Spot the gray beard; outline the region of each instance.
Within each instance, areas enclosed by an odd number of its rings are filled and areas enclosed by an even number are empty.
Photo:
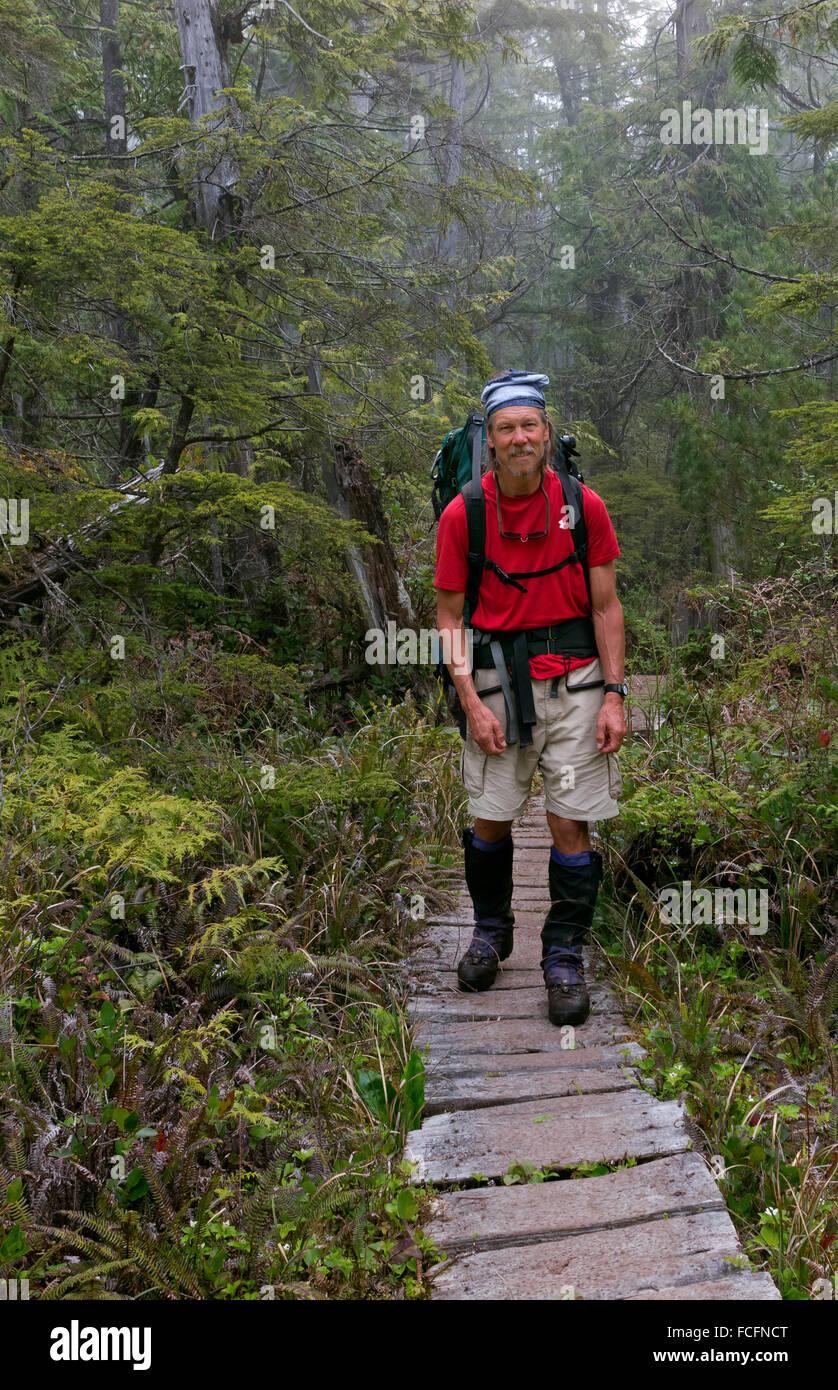
[[[512,476],[521,477],[528,477],[539,470],[543,473],[546,465],[547,451],[546,446],[541,458],[530,462],[529,455],[509,460],[506,465],[501,465],[496,457],[494,463],[494,471],[498,472],[503,467],[514,470]]]

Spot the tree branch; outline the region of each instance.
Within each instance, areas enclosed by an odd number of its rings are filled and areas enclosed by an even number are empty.
[[[703,252],[716,261],[727,265],[743,273],[775,283],[800,284],[800,277],[793,277],[777,275],[764,271],[751,268],[734,261],[729,255],[721,255],[705,242],[695,245],[682,236],[667,220],[640,188],[636,180],[632,178],[633,185],[641,198],[678,242],[694,252]]]

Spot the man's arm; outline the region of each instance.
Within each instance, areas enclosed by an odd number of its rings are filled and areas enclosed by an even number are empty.
[[[446,663],[454,684],[472,736],[483,752],[494,754],[502,752],[506,746],[505,737],[499,722],[480,698],[475,688],[471,672],[470,654],[462,617],[465,598],[465,593],[437,589],[437,626],[444,653],[450,653],[452,659]]]
[[[596,643],[606,684],[621,683],[624,679],[625,639],[623,610],[616,592],[615,562],[594,567],[589,570],[593,622]],[[626,734],[626,727],[622,696],[615,692],[607,692],[604,698],[598,721],[597,742],[601,753],[617,752]]]
[[[615,562],[613,560],[607,564],[591,568],[589,572],[593,621],[596,642],[606,684],[621,683],[624,679],[625,641],[623,610],[616,592]],[[612,697],[618,701],[622,698],[612,691]]]

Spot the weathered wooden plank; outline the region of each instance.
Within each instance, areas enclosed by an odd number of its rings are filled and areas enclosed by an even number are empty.
[[[439,947],[436,951],[427,950],[415,959],[416,967],[427,971],[429,967],[452,972],[456,971],[457,963],[466,951],[471,939],[471,931],[463,937]],[[501,963],[499,972],[533,971],[540,968],[542,953],[541,943],[537,938],[524,941],[516,942],[511,956]]]
[[[474,912],[470,901],[455,912],[443,914],[427,919],[426,923],[421,924],[421,931],[417,931],[414,938],[418,944],[424,938],[433,939],[441,931],[459,928],[471,928],[474,923]],[[536,909],[515,910],[515,931],[519,932],[524,927],[538,932],[543,924],[547,910],[546,899],[545,905]]]
[[[538,989],[544,992],[544,983],[542,971],[536,968],[518,968],[511,970],[500,968],[491,992],[502,990]],[[457,975],[454,969],[426,968],[422,971],[414,971],[413,978],[418,987],[419,992],[425,993],[429,990],[458,990]]]
[[[621,1068],[631,1066],[637,1059],[647,1054],[634,1041],[611,1046],[590,1046],[573,1050],[508,1053],[474,1053],[432,1056],[425,1061],[426,1076],[451,1080],[468,1076],[489,1078],[521,1073],[523,1085],[527,1074],[543,1070],[577,1071],[583,1069]]]
[[[526,867],[547,870],[550,860],[550,852],[554,849],[551,841],[538,841],[538,844],[524,844],[517,837],[514,845],[513,858],[514,871]]]
[[[518,872],[523,869],[531,870],[536,869],[543,875],[546,881],[552,846],[550,843],[544,842],[533,844],[521,844],[516,840],[513,857],[513,872],[517,880]]]
[[[591,1046],[613,1045],[630,1040],[629,1030],[621,1023],[613,1022],[610,1015],[599,1020],[593,1013],[584,1025],[559,1027],[551,1024],[546,1017],[523,1020],[507,1019],[445,1024],[423,1022],[417,1026],[415,1033],[416,1045],[421,1049],[429,1047],[435,1055],[450,1057],[475,1052],[498,1053],[550,1051],[554,1052],[585,1048]]]
[[[457,962],[467,949],[472,937],[473,924],[463,924],[461,928],[451,927],[447,931],[414,952],[412,959],[416,966],[426,968],[437,964],[440,968],[455,969]],[[543,952],[539,931],[531,929],[522,931],[516,926],[512,953],[502,964],[503,970],[533,970],[539,968]],[[586,961],[586,975],[589,968]]]
[[[488,994],[501,990],[511,990],[536,989],[544,991],[543,975],[540,968],[518,968],[506,970],[507,962],[503,962],[499,970],[494,984]],[[417,993],[424,994],[445,990],[458,991],[457,975],[455,969],[442,969],[436,966],[424,965],[414,970],[411,977],[417,988]],[[588,983],[604,991],[610,987],[596,976],[594,966],[589,966],[587,977]]]
[[[531,970],[499,973],[495,983],[489,990],[478,991],[460,988],[455,970],[429,972],[417,979],[410,1005],[417,1007],[417,1016],[429,1017],[435,1009],[452,1021],[462,1006],[475,1006],[489,1013],[501,1008],[516,1011],[507,1016],[533,1016],[541,1014],[546,1006],[547,992],[541,971]],[[588,985],[593,1007],[598,1013],[619,1011],[619,1001],[608,985],[588,975]],[[506,987],[505,981],[507,974],[512,975],[513,983]]]
[[[458,962],[467,949],[471,938],[470,931],[466,936],[433,950],[429,949],[412,958],[412,964],[417,975],[421,971],[426,977],[429,971],[455,973]],[[504,974],[517,975],[519,971],[532,972],[539,969],[542,955],[540,943],[536,940],[529,943],[516,943],[513,954],[501,963],[494,988],[498,988]]]
[[[470,900],[446,915],[441,913],[421,924],[421,931],[417,931],[415,937],[417,943],[424,937],[432,938],[436,936],[440,929],[473,926],[474,920],[473,907]],[[547,913],[547,902],[545,897],[544,905],[533,909],[525,909],[515,908],[515,931],[519,932],[523,927],[540,931]]]
[[[418,945],[425,938],[432,939],[441,931],[460,928],[465,929],[473,927],[474,921],[474,910],[470,899],[454,906],[451,911],[439,914],[418,925],[422,928],[416,933],[414,938]],[[540,896],[523,899],[514,895],[511,905],[515,920],[515,930],[518,934],[522,929],[529,929],[538,934],[543,926],[550,905],[547,893]]]
[[[455,960],[467,949],[472,937],[474,924],[471,918],[468,922],[450,923],[435,926],[434,934],[417,943],[410,957],[411,963],[425,967],[437,956],[453,956]],[[540,926],[534,924],[526,928],[515,927],[514,931],[512,955],[502,963],[505,968],[513,958],[520,959],[525,948],[530,956],[541,949]],[[531,969],[537,968],[535,963],[524,968]]]
[[[544,882],[534,881],[530,883],[514,883],[512,898],[512,907],[514,912],[528,912],[535,914],[547,911],[550,901],[550,894],[545,871]],[[457,920],[473,919],[473,905],[470,896],[466,893],[453,896],[450,912],[437,914],[439,918],[445,917]]]
[[[446,1254],[536,1243],[564,1236],[642,1223],[658,1218],[702,1210],[725,1211],[725,1202],[704,1161],[698,1154],[688,1152],[647,1162],[619,1172],[583,1180],[559,1180],[546,1183],[487,1188],[440,1194],[433,1204],[433,1216],[423,1229]]]
[[[622,1072],[616,1066],[597,1069],[582,1067],[564,1067],[533,1069],[528,1073],[513,1072],[500,1075],[464,1076],[448,1078],[432,1074],[426,1075],[424,1117],[448,1111],[471,1109],[594,1092],[636,1089],[636,1075],[628,1069]]]
[[[648,1298],[658,1291],[719,1281],[733,1282],[737,1274],[729,1260],[742,1254],[728,1213],[714,1210],[573,1236],[526,1246],[524,1250],[515,1246],[462,1256],[436,1277],[433,1297],[438,1300],[552,1300],[573,1296],[589,1301]]]
[[[478,1173],[490,1178],[502,1177],[514,1162],[529,1161],[539,1168],[570,1168],[587,1161],[619,1162],[627,1156],[645,1158],[683,1151],[690,1142],[684,1130],[683,1111],[677,1102],[660,1102],[639,1090],[593,1094],[433,1115],[409,1135],[404,1156],[417,1164],[410,1178],[413,1183],[463,1182]]]
[[[470,936],[475,923],[473,908],[469,905],[468,910],[429,921],[421,933],[416,933],[413,940],[417,949],[430,942],[454,938],[458,935]],[[514,939],[516,943],[525,933],[535,938],[539,936],[549,908],[545,901],[544,907],[523,911],[513,903],[514,915]]]
[[[730,1301],[781,1300],[781,1294],[768,1273],[737,1269],[731,1266],[732,1272],[730,1276],[716,1280],[673,1287],[650,1289],[633,1295],[625,1301],[669,1301],[676,1300],[725,1302]]]
[[[528,989],[502,990],[493,989],[475,993],[456,991],[449,989],[416,996],[410,1000],[407,1011],[409,1019],[427,1022],[446,1022],[476,1020],[490,1018],[524,1018],[541,1019],[547,1016],[548,1003],[546,989],[542,983],[540,987]],[[611,991],[592,982],[589,988],[593,1014],[600,1018],[606,1015],[615,1018],[621,1018],[617,999]]]

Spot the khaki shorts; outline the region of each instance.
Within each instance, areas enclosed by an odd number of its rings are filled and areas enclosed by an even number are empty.
[[[488,755],[480,750],[469,731],[461,753],[460,774],[468,796],[468,813],[475,818],[510,822],[524,812],[536,767],[542,772],[547,810],[565,818],[593,822],[619,815],[618,799],[622,793],[622,778],[616,753],[602,754],[596,744],[597,719],[603,700],[602,687],[572,693],[572,685],[603,678],[599,658],[570,672],[571,691],[566,688],[567,677],[559,677],[557,695],[551,696],[553,678],[531,681],[537,721],[532,730],[533,744],[522,749],[519,743],[506,747],[501,754]],[[496,717],[506,735],[506,715],[502,692],[498,691],[485,697],[483,702]],[[499,683],[494,668],[474,670],[473,679],[478,693]]]

